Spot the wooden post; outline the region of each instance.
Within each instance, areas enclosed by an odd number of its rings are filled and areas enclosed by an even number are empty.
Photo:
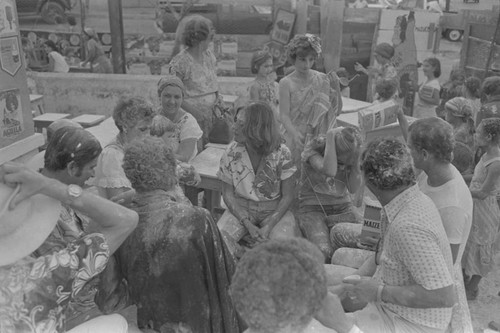
[[[485,71],[484,78],[488,77],[489,72],[490,70],[492,58],[495,52],[496,41],[500,32],[500,11],[498,16],[495,31],[494,33],[491,41],[489,54],[486,65]]]
[[[297,16],[295,24],[295,34],[305,34],[307,31],[307,22],[308,4],[308,0],[297,0],[297,6],[296,8]]]
[[[125,62],[124,39],[123,17],[121,0],[108,0],[108,10],[112,43],[112,56],[113,72],[116,74],[125,74],[126,72]]]
[[[322,40],[323,48],[323,54],[325,71],[328,72],[339,68],[341,55],[342,45],[343,26],[345,2],[342,0],[329,0],[326,14],[327,20],[325,33],[320,33],[326,37]]]

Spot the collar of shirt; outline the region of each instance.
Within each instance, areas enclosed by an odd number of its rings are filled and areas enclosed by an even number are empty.
[[[386,218],[390,224],[396,217],[403,207],[405,207],[408,202],[412,200],[418,195],[420,191],[418,185],[414,185],[399,194],[394,198],[386,205],[383,207],[383,211]]]

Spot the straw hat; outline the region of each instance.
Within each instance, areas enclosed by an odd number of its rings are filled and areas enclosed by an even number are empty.
[[[37,194],[19,203],[13,210],[9,210],[8,206],[17,191],[0,182],[0,266],[11,264],[35,251],[45,240],[53,230],[58,220],[60,212],[60,202],[54,199],[41,194]]]

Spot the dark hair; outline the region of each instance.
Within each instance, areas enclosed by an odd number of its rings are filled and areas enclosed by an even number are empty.
[[[375,88],[375,90],[379,97],[383,99],[383,100],[387,100],[394,96],[397,91],[397,83],[395,80],[391,79],[382,79],[377,81]]]
[[[453,159],[451,163],[456,167],[458,171],[462,174],[467,171],[473,166],[474,158],[472,150],[465,144],[461,142],[456,142],[453,152]]]
[[[208,39],[214,32],[213,24],[210,20],[200,15],[195,15],[187,19],[182,36],[182,40],[184,45],[188,47],[193,47]]]
[[[417,119],[409,126],[410,135],[410,139],[415,148],[420,150],[424,149],[431,154],[437,159],[441,161],[448,162],[452,162],[453,151],[455,144],[452,127],[449,123],[442,119],[437,117],[429,117],[431,118]]]
[[[435,78],[436,78],[440,77],[441,73],[441,66],[440,62],[437,58],[431,57],[433,58],[428,58],[423,61],[426,62],[434,68],[434,72],[433,73]]]
[[[245,112],[245,122],[242,128],[242,132],[246,139],[246,143],[256,151],[263,155],[267,155],[279,147],[281,142],[281,138],[278,127],[277,121],[271,108],[268,103],[259,101],[252,102],[238,112]]]
[[[260,50],[261,51],[257,51],[252,55],[251,64],[251,70],[252,74],[257,74],[262,64],[263,64],[268,60],[273,58],[269,52]]]
[[[55,43],[51,40],[47,40],[43,43],[52,49],[54,51],[59,52],[59,50]]]
[[[497,143],[500,143],[500,118],[495,117],[493,118],[487,118],[482,120],[480,124],[480,126],[482,125],[485,133],[488,134],[492,136],[492,140]]]
[[[471,95],[476,98],[480,98],[481,96],[481,82],[479,78],[475,77],[469,77],[464,81],[464,86]]]
[[[238,264],[230,288],[231,297],[236,309],[246,323],[251,329],[259,332],[274,333],[288,326],[294,329],[304,328],[312,319],[314,314],[320,309],[327,294],[326,275],[323,265],[323,256],[316,246],[304,239],[293,238],[278,240],[271,240],[256,247],[245,254]]]
[[[500,95],[500,76],[492,76],[487,78],[483,81],[482,88],[483,93],[490,96],[496,96]]]
[[[380,190],[395,190],[416,184],[416,178],[413,166],[413,160],[407,146],[396,138],[376,138],[368,144],[361,157],[361,169],[364,173],[366,181]]]
[[[102,151],[102,148],[98,140],[89,132],[82,128],[72,127],[64,127],[57,130],[53,135],[47,147],[44,158],[44,166],[47,170],[54,171],[64,170],[70,162],[74,161],[77,167],[82,168],[87,164],[91,162],[99,156]]]
[[[169,190],[173,188],[177,182],[176,173],[176,160],[170,148],[164,143],[162,139],[155,137],[147,137],[133,141],[125,147],[125,152],[122,166],[126,176],[130,181],[134,189],[139,192],[144,192],[158,189],[165,190]]]
[[[286,48],[288,56],[292,63],[294,63],[298,55],[300,57],[305,57],[312,54],[315,59],[319,58],[319,53],[317,50],[318,46],[316,44],[320,43],[320,39],[313,35],[308,34],[304,35],[295,35],[289,43]]]
[[[152,120],[155,114],[155,112],[152,105],[143,98],[141,97],[131,97],[129,98],[121,98],[118,102],[113,111],[113,118],[118,129],[121,133],[124,128],[130,128],[134,126],[143,120]]]

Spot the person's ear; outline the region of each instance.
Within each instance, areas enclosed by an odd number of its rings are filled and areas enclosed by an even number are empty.
[[[76,177],[77,176],[79,172],[79,168],[75,162],[76,161],[72,161],[68,163],[66,168],[68,175],[72,177]]]
[[[421,149],[420,152],[424,160],[427,160],[430,156],[429,152],[425,149]]]

